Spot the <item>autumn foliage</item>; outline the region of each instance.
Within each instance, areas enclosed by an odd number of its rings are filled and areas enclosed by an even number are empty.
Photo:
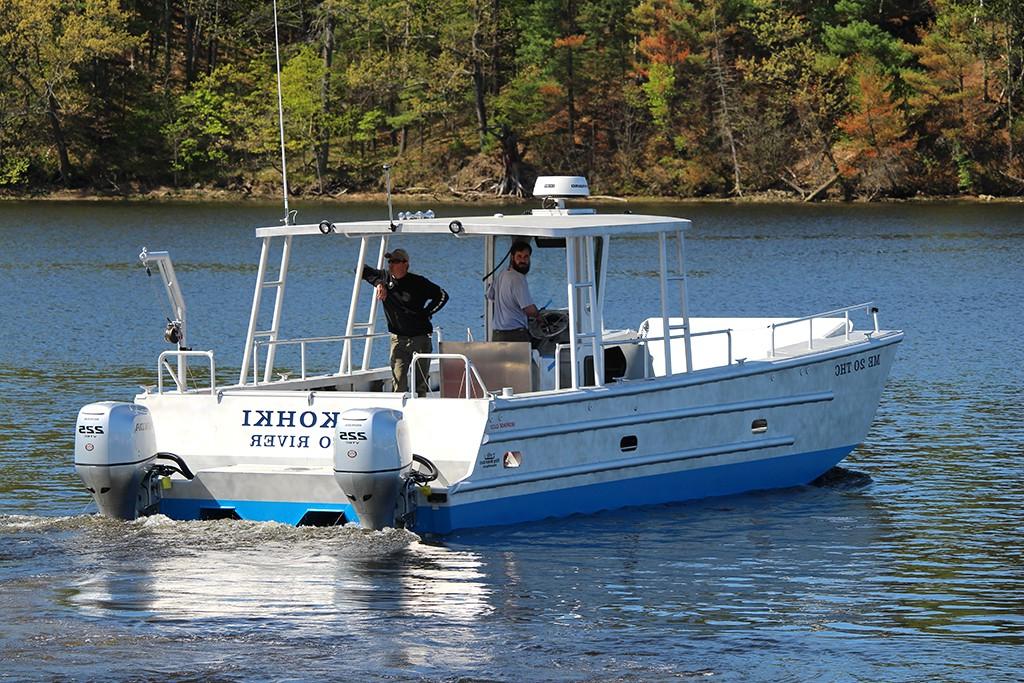
[[[769,193],[807,199],[860,199],[959,194],[1024,194],[1024,3],[1014,0],[844,0],[822,3],[795,0],[482,0],[279,0],[285,140],[292,192],[326,194],[380,189],[380,164],[391,163],[397,188],[465,196],[527,193],[538,172],[585,174],[598,193],[736,197]],[[261,0],[0,0],[0,193],[24,194],[67,187],[121,195],[161,187],[221,187],[237,193],[273,192],[281,185],[271,3]]]

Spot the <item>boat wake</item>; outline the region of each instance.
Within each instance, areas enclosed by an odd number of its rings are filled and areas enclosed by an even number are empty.
[[[126,545],[141,542],[157,543],[164,549],[245,550],[271,545],[282,546],[318,546],[354,557],[382,557],[401,552],[420,541],[420,537],[409,530],[389,528],[379,531],[365,530],[354,524],[330,527],[294,526],[273,522],[258,522],[238,520],[177,521],[160,514],[129,521],[122,521],[95,514],[67,516],[0,515],[0,536],[44,534],[74,532],[101,536],[109,540],[116,539]]]

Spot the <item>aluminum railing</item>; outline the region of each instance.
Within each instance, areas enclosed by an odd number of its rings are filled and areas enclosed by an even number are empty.
[[[691,339],[699,337],[724,334],[727,338],[727,361],[726,365],[731,365],[733,361],[733,345],[732,328],[697,332],[690,332],[689,335]],[[681,338],[686,335],[673,335],[671,331],[676,330],[683,329],[683,326],[677,326],[669,325],[669,339],[676,339]],[[641,341],[664,341],[664,335],[657,337],[647,337]]]
[[[412,389],[410,399],[418,398],[415,389],[415,373],[417,369],[417,361],[421,359],[430,360],[461,360],[464,366],[464,378],[465,398],[472,398],[472,383],[474,379],[479,386],[483,396],[487,396],[489,392],[478,371],[468,357],[462,354],[446,353],[413,353],[410,371],[410,382]]]
[[[731,365],[733,361],[733,349],[732,328],[725,329],[690,333],[691,340],[697,337],[724,334],[727,338],[727,365]],[[651,337],[635,338],[620,340],[602,340],[601,347],[624,345],[645,345],[649,342],[665,341],[665,335]],[[561,376],[559,370],[561,352],[569,348],[571,344],[557,344],[555,348],[555,364],[556,368],[555,383],[555,390],[561,390],[560,382]],[[681,339],[684,335],[673,335],[672,330],[682,330],[682,326],[669,326],[669,339]],[[645,357],[644,366],[644,379],[650,379],[650,367]]]
[[[852,326],[849,312],[863,310],[873,318],[874,334],[879,334],[878,308],[874,306],[873,302],[866,302],[812,315],[777,323],[773,323],[768,326],[771,332],[771,346],[769,358],[776,355],[775,332],[777,328],[808,321],[808,349],[814,349],[813,320],[833,317],[842,313],[844,317],[844,339],[849,342]]]
[[[269,347],[274,346],[291,346],[298,345],[300,352],[300,379],[305,380],[307,376],[306,363],[306,347],[310,344],[365,340],[391,336],[389,332],[380,332],[371,334],[338,335],[278,340],[258,340],[253,342],[253,384],[259,384],[259,346]],[[442,333],[441,327],[436,327],[433,333],[439,345]],[[349,354],[347,372],[341,374],[352,374],[351,358],[353,354]]]
[[[216,368],[213,351],[170,350],[160,353],[157,365],[158,381],[157,390],[159,394],[163,394],[163,378],[165,369],[181,393],[188,391],[187,384],[187,378],[178,376],[167,362],[168,358],[204,357],[208,359],[210,371],[210,395],[216,395]]]
[[[372,334],[341,335],[278,340],[258,340],[253,343],[253,384],[259,384],[259,346],[269,347],[274,346],[291,346],[298,345],[300,350],[300,376],[303,380],[307,378],[306,365],[306,347],[310,344],[329,343],[350,340],[367,340],[371,338],[388,337],[390,333],[383,332]],[[351,372],[351,362],[347,371]]]

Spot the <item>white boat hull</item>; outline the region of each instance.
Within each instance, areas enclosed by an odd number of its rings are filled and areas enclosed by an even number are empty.
[[[585,390],[594,395],[591,401],[520,399],[499,403],[491,417],[491,429],[472,476],[450,487],[449,505],[419,511],[418,526],[443,533],[458,528],[503,524],[638,505],[657,504],[806,484],[832,468],[860,443],[868,432],[901,334],[889,338],[786,361],[752,364],[673,378],[657,390],[627,385]],[[518,452],[521,464],[514,469],[504,468],[504,452]],[[636,436],[637,450],[624,453],[619,445],[624,436]],[[767,430],[752,433],[754,420],[766,420]]]
[[[412,434],[414,452],[434,461],[443,478],[420,495],[413,528],[419,532],[447,533],[456,529],[513,523],[630,506],[658,504],[806,484],[836,465],[866,437],[902,333],[886,333],[855,343],[836,343],[835,348],[659,378],[615,383],[604,387],[489,399],[404,399],[396,394],[280,391],[245,388],[223,390],[219,396],[169,393],[139,396],[153,415],[160,450],[182,454],[198,476],[191,483],[175,479],[160,506],[164,515],[187,519],[224,516],[297,523],[319,514],[343,513],[349,522],[358,519],[332,478],[330,445],[338,414],[352,407],[389,407],[402,411]]]

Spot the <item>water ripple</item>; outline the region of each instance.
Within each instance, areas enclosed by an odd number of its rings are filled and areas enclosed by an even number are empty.
[[[153,384],[164,319],[161,301],[133,261],[142,243],[170,249],[180,263],[198,346],[216,349],[227,380],[241,346],[252,288],[253,226],[277,220],[265,207],[134,207],[100,203],[96,206],[0,204],[0,286],[7,306],[0,331],[0,641],[5,676],[15,679],[224,681],[352,678],[374,680],[1018,680],[1024,664],[1024,426],[1018,355],[1006,341],[1022,338],[1019,206],[966,205],[811,207],[704,204],[633,207],[639,213],[683,213],[695,219],[688,244],[692,312],[701,315],[794,315],[870,299],[881,305],[883,323],[907,331],[871,433],[841,467],[808,487],[468,532],[426,541],[406,532],[303,528],[241,522],[112,521],[80,513],[91,508],[70,463],[78,407],[99,399],[131,400],[139,384]],[[289,290],[312,320],[334,320],[348,292],[331,278],[346,269],[354,250],[342,243],[297,251]],[[658,264],[650,238],[614,244],[607,294],[607,324],[635,328],[636,302],[650,296],[648,275]],[[449,319],[476,319],[479,281],[458,275],[476,271],[476,255],[450,249],[450,240],[428,241],[419,264],[442,275],[452,297]],[[530,286],[561,297],[559,255],[538,249]],[[70,243],[87,233],[73,261],[54,265],[48,255],[55,240]],[[351,215],[377,215],[379,207],[356,207]],[[43,230],[22,230],[27,215]]]

